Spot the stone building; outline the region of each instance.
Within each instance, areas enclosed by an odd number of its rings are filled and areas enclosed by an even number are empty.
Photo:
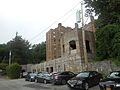
[[[46,62],[42,63],[40,63],[39,65],[35,65],[31,68],[33,69],[36,69],[38,71],[58,72],[59,71],[68,71],[79,72],[86,69],[85,67],[85,63],[83,47],[83,41],[82,30],[86,31],[85,32],[85,42],[87,54],[88,62],[92,62],[93,58],[94,60],[95,52],[95,34],[94,36],[95,28],[93,27],[93,23],[89,23],[82,28],[84,29],[78,28],[78,24],[75,24],[75,28],[71,29],[73,28],[68,27],[64,27],[60,24],[58,24],[58,27],[54,29],[49,30],[46,35],[46,52],[47,58]]]
[[[63,24],[59,23],[57,28],[54,29],[50,29],[46,34],[46,56],[47,60],[46,58],[47,61],[50,60],[56,59],[61,57],[61,44],[60,40],[64,35],[66,33],[73,30],[71,29],[73,28],[67,27],[65,27],[61,25]]]

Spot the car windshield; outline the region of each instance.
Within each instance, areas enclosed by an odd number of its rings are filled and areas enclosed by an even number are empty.
[[[36,76],[38,74],[34,73],[31,73],[30,76]]]
[[[108,76],[111,78],[120,78],[120,72],[113,72]]]
[[[81,72],[75,77],[88,77],[89,76],[89,72]]]
[[[45,77],[50,77],[50,74],[44,74]]]

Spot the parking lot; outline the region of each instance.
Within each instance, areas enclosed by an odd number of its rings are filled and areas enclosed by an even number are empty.
[[[9,80],[0,79],[0,90],[69,90],[69,88],[65,85],[56,85],[48,84],[38,83],[25,81],[24,79]],[[95,87],[88,89],[91,90],[99,90],[98,86],[95,86]]]

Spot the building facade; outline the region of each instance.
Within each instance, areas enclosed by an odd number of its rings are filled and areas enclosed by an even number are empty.
[[[42,63],[41,63],[37,65],[32,66],[32,70],[35,69],[38,71],[58,72],[63,71],[68,71],[79,72],[83,70],[86,70],[86,67],[84,55],[85,54],[83,48],[83,37],[82,30],[86,31],[85,32],[85,44],[87,53],[87,58],[88,62],[92,62],[94,60],[95,54],[95,36],[94,31],[95,33],[95,28],[93,27],[93,23],[89,23],[82,28],[84,29],[78,28],[78,24],[75,24],[75,28],[65,27],[64,27],[60,24],[58,24],[58,27],[54,29],[49,30],[46,35],[46,52],[47,58],[46,62]]]
[[[47,61],[50,60],[56,59],[61,57],[61,44],[60,40],[64,35],[66,33],[73,30],[71,29],[73,28],[67,27],[65,27],[61,25],[63,24],[59,23],[57,28],[54,29],[50,29],[46,34],[46,56],[47,60],[46,58]]]

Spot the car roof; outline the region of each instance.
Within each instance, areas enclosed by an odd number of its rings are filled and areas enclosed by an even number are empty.
[[[114,72],[120,72],[120,71],[111,71]]]
[[[109,73],[118,72],[120,73],[120,71],[112,71]]]
[[[96,71],[80,71],[83,72],[98,72]]]

